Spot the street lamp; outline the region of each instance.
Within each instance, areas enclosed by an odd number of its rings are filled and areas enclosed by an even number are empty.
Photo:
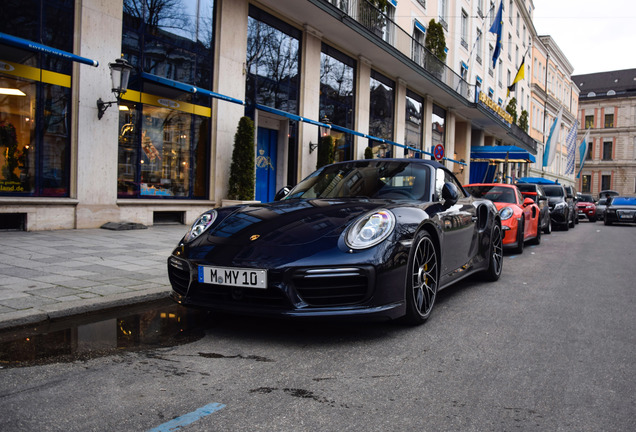
[[[109,65],[112,83],[112,91],[115,95],[117,100],[108,102],[104,102],[100,97],[97,101],[98,113],[98,119],[101,119],[107,108],[111,106],[114,103],[119,103],[120,96],[125,93],[127,90],[130,73],[133,68],[125,59],[116,59],[114,63],[109,63]]]

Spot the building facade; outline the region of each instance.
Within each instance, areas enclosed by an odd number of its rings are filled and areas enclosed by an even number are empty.
[[[580,88],[579,109],[579,122],[584,126],[579,129],[577,143],[581,143],[588,129],[590,133],[586,141],[583,161],[577,156],[576,165],[578,191],[595,195],[604,190],[616,190],[620,195],[636,196],[636,69],[622,70],[572,76],[573,81]]]
[[[578,103],[578,89],[571,77],[573,67],[553,39],[549,36],[536,36],[532,48],[531,91],[529,134],[539,143],[537,149],[537,162],[530,165],[529,175],[535,177],[542,177],[568,185],[575,184],[574,162],[574,154],[571,147],[568,151],[566,138],[570,132],[581,126],[577,123]],[[559,126],[558,137],[554,143],[556,155],[551,163],[544,166],[543,159],[546,143],[559,112],[561,112],[561,121]]]
[[[531,46],[535,45],[531,1],[452,1],[390,0],[384,12],[367,0],[165,0],[151,3],[135,0],[105,2],[97,0],[35,0],[27,6],[22,1],[8,0],[2,8],[17,19],[0,23],[0,88],[7,89],[0,97],[1,140],[0,147],[0,229],[40,230],[99,227],[107,222],[135,222],[149,225],[170,219],[190,224],[203,210],[221,205],[227,194],[233,140],[240,117],[249,116],[255,122],[256,200],[270,201],[279,188],[296,183],[315,169],[319,126],[329,126],[336,144],[335,161],[362,158],[369,147],[374,157],[431,157],[434,145],[443,145],[447,163],[465,184],[481,169],[471,157],[471,147],[502,145],[519,147],[528,155],[517,161],[490,159],[485,165],[496,166],[505,182],[527,173],[527,164],[537,152],[537,141],[513,122],[505,109],[510,97],[518,98],[518,114],[533,107]],[[108,64],[122,57],[133,66],[127,92],[99,118],[97,100],[114,101]],[[447,59],[443,63],[423,47],[430,18],[444,25]],[[493,64],[496,36],[489,32],[501,3],[503,7],[502,53]],[[525,58],[526,75],[509,97],[506,90]]]

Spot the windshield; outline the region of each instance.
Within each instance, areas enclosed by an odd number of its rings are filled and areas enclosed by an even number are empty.
[[[360,161],[326,166],[303,180],[294,188],[285,199],[341,198],[360,197],[384,199],[399,199],[422,200],[430,196],[430,169],[424,165],[406,162],[388,161]]]
[[[636,198],[630,197],[613,197],[611,202],[611,206],[626,206],[624,205],[632,206],[636,206]]]
[[[592,195],[583,195],[583,194],[578,197],[579,201],[584,202],[594,202],[594,197],[593,199]]]
[[[565,193],[564,189],[560,186],[544,186],[544,190],[547,196],[552,197],[564,197]]]
[[[482,198],[497,202],[516,204],[515,194],[513,188],[494,185],[480,185],[478,186],[469,186],[465,188],[470,194],[477,198]]]

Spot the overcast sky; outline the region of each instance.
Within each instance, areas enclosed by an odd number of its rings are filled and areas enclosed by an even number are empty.
[[[636,68],[636,0],[532,0],[535,6],[534,25],[538,34],[551,36],[574,68],[573,75]]]

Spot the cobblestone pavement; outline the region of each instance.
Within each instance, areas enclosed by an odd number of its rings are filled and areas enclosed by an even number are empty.
[[[188,229],[186,225],[175,224],[171,225],[157,225],[144,229],[115,231],[103,229],[64,230],[29,232],[0,231],[0,330],[62,317],[166,297],[170,291],[166,261],[173,248]]]

